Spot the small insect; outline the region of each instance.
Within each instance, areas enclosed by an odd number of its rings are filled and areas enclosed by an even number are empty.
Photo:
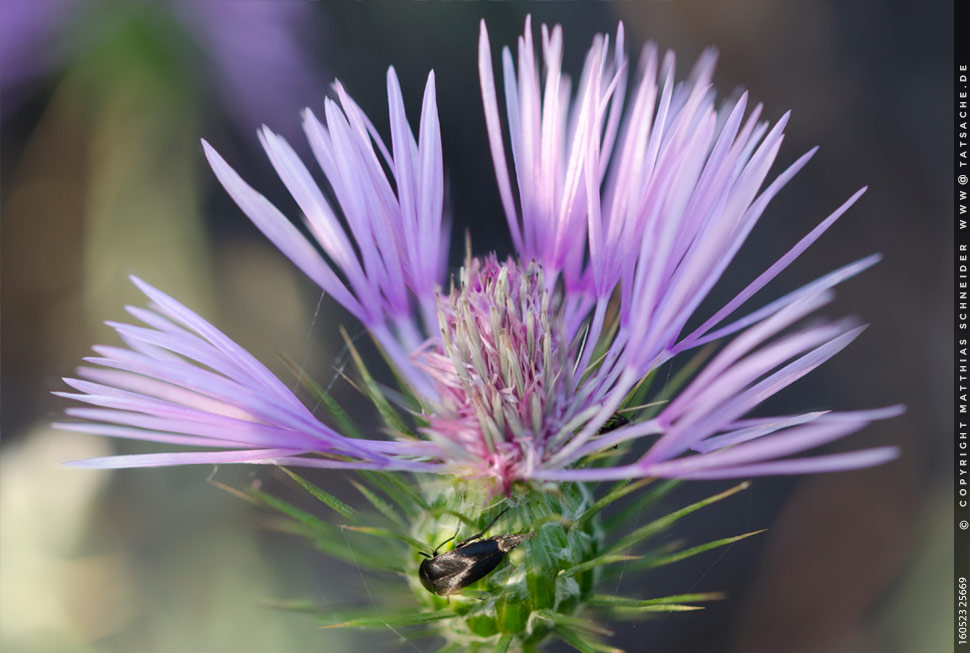
[[[607,419],[605,423],[600,428],[597,433],[601,435],[620,428],[629,424],[630,420],[619,412],[617,412]]]
[[[511,535],[501,535],[485,539],[480,539],[488,530],[510,508],[506,508],[489,523],[481,532],[458,543],[454,549],[439,555],[438,550],[445,544],[455,538],[457,533],[437,546],[431,555],[421,552],[427,559],[421,562],[418,574],[422,585],[430,592],[443,596],[455,593],[489,574],[503,560],[504,556],[524,541],[533,537],[534,533]]]

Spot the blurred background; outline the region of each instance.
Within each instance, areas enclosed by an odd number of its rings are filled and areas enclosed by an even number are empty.
[[[125,318],[124,303],[143,303],[126,278],[136,273],[202,314],[288,380],[277,353],[285,352],[326,385],[343,359],[337,327],[361,330],[264,240],[223,193],[203,161],[199,138],[207,138],[248,181],[294,218],[298,211],[256,143],[255,130],[264,121],[306,155],[299,129],[299,109],[320,106],[336,76],[387,136],[385,70],[396,66],[412,122],[416,120],[427,72],[435,69],[453,231],[452,264],[460,263],[462,234],[469,229],[477,252],[510,250],[487,147],[478,87],[476,51],[479,19],[487,19],[494,51],[520,35],[525,14],[565,27],[566,69],[577,75],[593,35],[625,22],[631,54],[649,39],[677,52],[679,78],[708,44],[721,51],[716,81],[723,96],[747,86],[772,121],[793,110],[777,170],[817,144],[822,150],[775,201],[718,288],[719,298],[741,287],[863,184],[871,189],[843,220],[759,297],[775,297],[843,264],[878,250],[885,261],[839,289],[828,315],[857,314],[872,326],[854,345],[773,402],[772,411],[909,405],[908,413],[831,447],[832,452],[890,443],[902,447],[902,458],[878,469],[808,478],[758,480],[748,492],[682,523],[675,535],[696,543],[764,527],[768,533],[654,574],[625,579],[623,590],[643,597],[688,591],[726,590],[730,598],[698,612],[616,625],[615,644],[629,650],[713,653],[932,653],[949,648],[951,545],[950,475],[948,262],[952,29],[948,2],[636,2],[393,2],[0,0],[0,210],[2,214],[2,454],[0,458],[0,650],[85,652],[426,650],[431,643],[387,633],[360,634],[318,630],[311,617],[265,608],[268,599],[297,598],[332,605],[369,605],[368,591],[355,569],[328,560],[301,541],[262,529],[256,510],[206,481],[241,486],[256,481],[277,492],[296,494],[270,470],[241,466],[100,472],[61,468],[61,461],[151,448],[49,429],[66,403],[52,396],[93,344],[116,342],[103,320]],[[366,425],[375,421],[347,383],[337,378],[331,390]],[[309,474],[311,479],[349,502],[354,500],[340,474]],[[669,501],[675,507],[721,488],[717,483],[690,484]]]

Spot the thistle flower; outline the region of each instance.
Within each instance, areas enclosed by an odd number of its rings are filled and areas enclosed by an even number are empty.
[[[405,573],[427,611],[400,623],[441,622],[440,633],[457,646],[537,643],[550,633],[576,644],[599,631],[572,613],[587,605],[640,609],[678,603],[659,599],[639,603],[591,594],[604,565],[630,558],[621,554],[703,502],[609,544],[597,515],[607,504],[655,479],[713,479],[835,471],[879,464],[896,456],[894,447],[793,458],[901,411],[898,407],[840,413],[824,411],[778,416],[750,416],[759,405],[838,353],[864,330],[854,320],[798,324],[830,300],[833,287],[876,263],[878,256],[863,258],[729,321],[750,299],[818,239],[862,195],[861,189],[694,330],[684,330],[774,197],[816,152],[812,150],[768,180],[789,117],[762,122],[760,104],[749,111],[747,94],[719,104],[710,85],[715,55],[705,51],[685,82],[675,82],[675,55],[645,46],[630,85],[622,23],[615,37],[595,36],[575,91],[562,69],[562,29],[541,28],[544,79],[540,80],[531,23],[527,20],[515,60],[508,47],[501,52],[506,121],[503,126],[487,30],[480,26],[479,69],[487,129],[499,192],[516,255],[468,257],[462,270],[445,286],[449,228],[444,211],[443,157],[432,74],[428,76],[416,135],[410,128],[394,68],[387,71],[390,146],[338,82],[321,118],[306,109],[303,130],[336,202],[329,201],[307,167],[284,139],[264,126],[258,136],[274,168],[302,211],[314,243],[236,173],[207,142],[202,146],[217,178],[246,215],[303,272],[366,327],[400,379],[403,395],[384,393],[361,365],[362,385],[385,419],[393,437],[364,437],[322,390],[340,429],[321,421],[273,374],[204,319],[143,281],[133,280],[151,301],[151,309],[127,308],[144,326],[110,323],[129,348],[99,347],[63,395],[91,405],[66,411],[83,421],[60,424],[61,428],[214,450],[108,457],[75,464],[101,468],[238,462],[365,470],[408,520],[364,486],[358,487],[398,531],[347,525],[363,534],[391,533],[410,546],[431,550],[453,531],[456,518],[480,531],[488,502],[504,502],[512,510],[498,523],[503,533],[530,530],[537,535],[521,545],[526,561],[503,567],[480,583],[486,602],[446,604],[416,584],[413,548],[373,564]],[[685,367],[686,385],[652,392],[650,382],[661,365],[711,343],[720,343],[717,353]],[[260,495],[324,539],[328,525]],[[348,520],[353,513],[345,504],[295,477]],[[590,482],[623,481],[597,502]],[[418,490],[387,474],[387,470],[417,473]]]

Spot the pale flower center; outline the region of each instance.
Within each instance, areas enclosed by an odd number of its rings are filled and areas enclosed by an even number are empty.
[[[458,286],[439,300],[440,345],[425,353],[424,361],[442,397],[429,419],[428,435],[442,443],[456,445],[477,474],[501,477],[505,485],[541,463],[546,443],[569,420],[573,385],[559,304],[545,286],[541,267],[531,262],[525,270],[512,260],[500,264],[494,256],[475,260],[461,270]]]

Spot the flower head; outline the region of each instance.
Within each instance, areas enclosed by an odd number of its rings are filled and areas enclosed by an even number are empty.
[[[507,493],[515,482],[625,479],[638,477],[715,478],[837,470],[879,464],[897,455],[891,447],[812,457],[790,457],[853,433],[872,421],[899,413],[899,409],[750,417],[760,404],[839,352],[863,331],[853,320],[797,325],[829,300],[832,287],[877,262],[875,255],[850,264],[778,299],[728,320],[827,230],[863,194],[860,190],[711,316],[696,313],[774,197],[814,154],[812,150],[769,179],[789,117],[762,122],[760,105],[749,110],[747,93],[720,103],[710,85],[715,55],[705,51],[685,82],[676,82],[674,55],[646,45],[631,83],[621,24],[614,40],[596,36],[575,89],[563,70],[561,29],[541,27],[542,80],[528,21],[515,59],[508,47],[502,51],[505,125],[502,121],[487,30],[481,24],[479,67],[485,117],[498,188],[516,255],[470,257],[447,291],[445,273],[449,229],[444,210],[443,156],[432,73],[428,78],[416,133],[408,123],[396,74],[389,69],[390,145],[338,82],[321,119],[307,109],[303,128],[334,203],[285,140],[265,126],[258,136],[271,162],[303,213],[311,241],[275,207],[245,182],[207,142],[203,149],[219,181],[247,216],[293,263],[369,330],[418,406],[413,425],[397,414],[394,438],[366,438],[332,428],[318,419],[269,371],[207,322],[164,294],[137,279],[154,310],[128,309],[144,326],[113,324],[129,349],[103,347],[69,384],[79,392],[68,396],[96,407],[68,409],[83,421],[60,425],[65,428],[180,445],[212,447],[218,451],[122,456],[82,464],[120,466],[226,462],[271,462],[318,467],[405,470],[490,479]],[[723,344],[677,395],[647,404],[649,379],[663,363],[714,341]],[[622,444],[608,465],[588,464]]]

